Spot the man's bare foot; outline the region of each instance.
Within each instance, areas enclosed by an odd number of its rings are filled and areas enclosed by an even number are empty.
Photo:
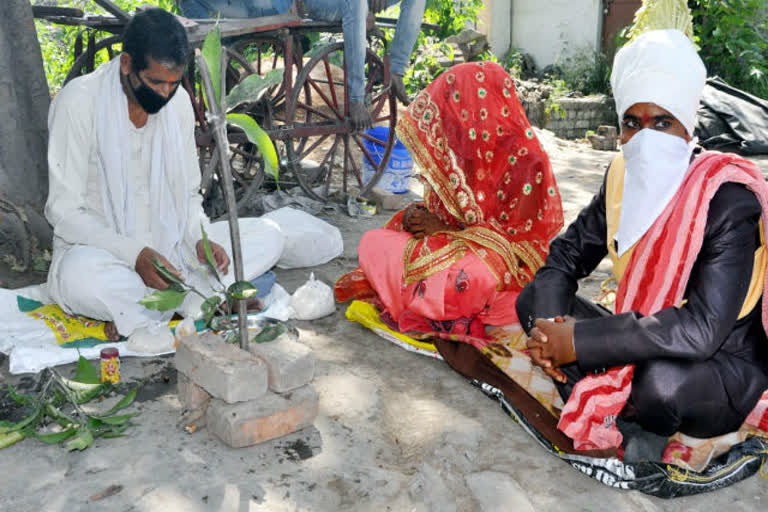
[[[396,97],[404,106],[408,106],[411,101],[407,94],[405,86],[403,80],[403,75],[392,73],[391,76],[391,86],[394,93]]]
[[[364,102],[363,101],[355,102],[350,101],[349,106],[349,116],[348,121],[352,130],[357,132],[366,130],[372,127],[373,122]]]
[[[114,322],[110,321],[105,323],[104,331],[106,336],[109,341],[119,341],[122,337],[118,331]]]

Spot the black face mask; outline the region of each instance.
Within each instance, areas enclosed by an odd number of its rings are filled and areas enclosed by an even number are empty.
[[[149,114],[155,114],[172,99],[178,89],[178,84],[166,98],[160,94],[159,94],[147,85],[141,78],[138,73],[134,74],[138,78],[140,85],[134,88],[129,79],[128,81],[135,98],[139,105]]]

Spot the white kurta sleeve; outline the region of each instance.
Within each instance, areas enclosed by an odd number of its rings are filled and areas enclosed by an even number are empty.
[[[184,136],[184,154],[180,156],[180,161],[185,167],[188,177],[187,181],[189,188],[187,192],[189,199],[187,217],[188,221],[184,240],[186,245],[194,249],[198,241],[202,238],[201,225],[205,228],[206,232],[209,233],[210,220],[205,213],[202,206],[202,196],[200,192],[201,180],[201,172],[198,159],[197,148],[194,135],[195,125],[194,111],[186,91],[181,90],[176,95],[182,94],[184,101],[181,110],[181,125]]]
[[[91,151],[96,142],[92,112],[93,99],[88,90],[74,81],[56,96],[51,105],[48,118],[49,138],[48,158],[49,170],[49,194],[45,208],[45,216],[54,229],[54,234],[70,244],[78,244],[105,249],[131,266],[135,265],[136,258],[145,245],[137,240],[120,235],[106,223],[104,217],[86,200],[89,175],[89,160]]]

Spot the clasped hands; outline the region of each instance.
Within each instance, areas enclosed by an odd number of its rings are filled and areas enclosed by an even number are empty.
[[[453,229],[443,222],[439,217],[428,210],[423,204],[417,203],[413,203],[407,207],[402,219],[403,226],[406,231],[414,235],[415,238],[420,239],[433,234],[439,231],[447,231]]]
[[[527,345],[532,362],[543,369],[546,375],[561,383],[567,383],[567,376],[558,368],[563,365],[575,362],[577,358],[574,343],[574,331],[575,321],[573,317],[556,316],[552,321],[541,318],[536,319],[534,326],[531,330]]]
[[[155,267],[154,262],[158,261],[177,277],[181,278],[181,274],[165,257],[155,250],[149,247],[144,247],[137,257],[135,265],[135,270],[142,279],[146,286],[154,289],[165,290],[170,284],[160,275]],[[208,241],[210,246],[216,266],[216,270],[222,274],[227,274],[230,261],[230,259],[225,250],[222,246],[212,241]],[[206,260],[204,248],[202,239],[196,243],[196,252],[199,263],[206,264]]]

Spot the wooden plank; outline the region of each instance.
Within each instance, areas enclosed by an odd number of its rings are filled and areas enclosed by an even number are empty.
[[[224,18],[218,21],[221,31],[223,37],[231,37],[240,35],[260,33],[285,28],[294,27],[302,25],[302,20],[296,15],[292,13],[285,13],[285,14],[255,18],[240,19]],[[196,25],[187,28],[188,36],[190,43],[196,43],[202,41],[210,30],[216,24],[216,20],[194,20]]]
[[[119,7],[109,0],[95,0],[93,1],[103,8],[111,14],[117,18],[126,22],[130,20],[131,16],[121,9]]]

